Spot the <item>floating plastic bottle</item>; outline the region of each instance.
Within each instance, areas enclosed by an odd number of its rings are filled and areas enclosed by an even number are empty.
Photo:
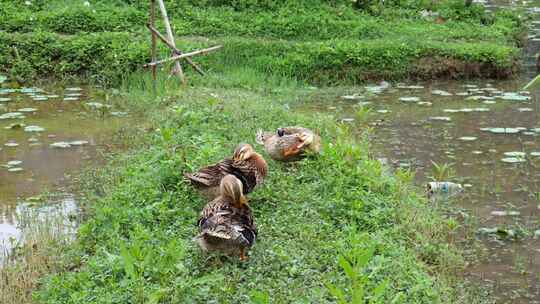
[[[461,184],[450,182],[429,182],[427,185],[427,192],[428,198],[430,198],[436,195],[438,196],[442,196],[449,197],[460,193],[464,190]]]

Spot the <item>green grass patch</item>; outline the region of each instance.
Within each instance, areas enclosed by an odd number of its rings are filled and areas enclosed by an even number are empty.
[[[481,76],[495,77],[511,73],[515,68],[519,54],[517,49],[492,43],[466,43],[408,40],[404,38],[394,39],[350,40],[305,41],[297,42],[282,40],[254,39],[228,37],[212,39],[187,38],[178,40],[178,46],[186,51],[218,44],[225,46],[222,50],[196,59],[205,69],[217,74],[224,73],[238,66],[249,66],[265,75],[272,75],[320,84],[351,83],[372,79],[430,78],[432,71],[439,67],[441,76],[449,75],[454,77]],[[44,32],[22,34],[0,33],[0,66],[15,78],[25,82],[36,77],[54,77],[67,78],[75,76],[84,77],[98,83],[117,84],[132,71],[141,70],[143,64],[150,61],[147,37],[125,33],[95,33],[67,36]],[[439,65],[426,65],[432,70],[424,71],[425,65],[417,64],[428,58],[442,58]],[[162,57],[170,54],[161,46],[160,50]]]
[[[422,1],[406,1],[398,5],[391,0],[382,7],[370,2],[366,8],[360,8],[349,1],[311,1],[288,3],[277,1],[186,1],[167,1],[173,27],[178,37],[178,43],[183,50],[219,43],[225,46],[223,50],[202,59],[197,57],[207,68],[219,72],[231,69],[234,65],[251,66],[268,75],[278,75],[319,84],[354,83],[369,79],[389,79],[447,77],[507,77],[515,72],[520,53],[518,47],[523,28],[522,20],[513,12],[488,13],[476,4],[469,8],[462,7],[463,1],[445,1],[434,4]],[[72,2],[56,1],[33,1],[27,6],[23,2],[1,1],[0,7],[3,11],[0,26],[5,32],[0,32],[0,68],[25,81],[38,77],[85,77],[99,82],[118,84],[127,73],[140,69],[141,65],[150,60],[149,33],[144,26],[148,18],[148,1],[97,1],[85,6],[83,1]],[[421,13],[428,9],[440,17],[421,17]],[[432,70],[426,70],[426,59],[434,59],[439,65],[428,65]]]
[[[257,88],[275,88],[259,91],[198,86],[181,90],[170,84],[177,81],[161,79],[158,97],[152,99],[147,76],[138,83],[129,82],[125,89],[131,92],[126,98],[133,107],[141,107],[146,113],[137,128],[126,135],[133,149],[114,158],[108,169],[102,169],[82,179],[86,189],[88,220],[80,229],[78,241],[65,254],[66,271],[48,278],[34,296],[38,303],[204,303],[208,302],[229,303],[247,302],[264,303],[318,303],[333,302],[342,297],[347,301],[360,297],[371,303],[453,303],[461,292],[455,287],[450,275],[462,261],[447,240],[450,226],[435,207],[430,205],[410,188],[411,175],[402,171],[391,174],[377,161],[370,158],[366,140],[355,141],[348,126],[336,123],[334,117],[320,114],[315,117],[289,111],[280,100],[294,100],[304,90],[296,86],[278,87],[271,81],[266,86],[259,82]],[[256,128],[270,129],[298,123],[314,129],[325,139],[322,155],[294,164],[281,164],[269,159],[270,173],[265,185],[249,196],[260,232],[248,263],[241,263],[235,258],[204,256],[191,239],[197,233],[196,220],[206,201],[181,179],[183,173],[228,156],[238,142],[254,143]]]

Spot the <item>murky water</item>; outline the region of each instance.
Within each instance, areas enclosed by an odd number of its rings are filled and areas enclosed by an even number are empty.
[[[368,117],[365,126],[373,128],[370,141],[376,158],[386,158],[391,166],[411,169],[416,175],[416,181],[422,188],[429,180],[440,179],[464,184],[464,193],[447,203],[454,204],[476,219],[480,228],[499,229],[499,233],[479,233],[474,236],[467,236],[461,245],[469,251],[470,265],[465,276],[473,280],[485,282],[496,286],[496,297],[503,303],[540,303],[540,225],[539,221],[540,207],[540,91],[517,93],[525,81],[485,82],[442,82],[407,85],[391,84],[387,88],[379,87],[350,89],[344,96],[336,96],[334,92],[314,92],[306,98],[309,102],[301,106],[303,111],[327,111],[335,113],[336,118],[346,123],[361,125],[362,117]],[[480,249],[474,247],[471,238],[484,244]],[[435,169],[448,164],[451,170]]]
[[[124,122],[126,118],[116,117],[124,115],[104,105],[96,90],[92,90],[88,88],[48,86],[43,88],[15,88],[13,84],[3,83],[0,89],[0,247],[0,253],[6,252],[14,241],[21,237],[18,225],[29,207],[34,209],[38,206],[40,218],[53,213],[67,214],[77,211],[75,196],[64,187],[69,184],[69,174],[94,160],[100,143],[105,142],[106,138]],[[52,201],[36,196],[46,190],[58,193]]]
[[[422,187],[428,182],[436,179],[461,183],[464,187],[464,193],[442,203],[454,204],[458,213],[452,215],[468,221],[473,217],[479,229],[475,235],[463,235],[459,242],[469,256],[465,276],[468,280],[490,286],[497,303],[540,303],[540,87],[525,93],[521,88],[537,74],[536,57],[540,50],[540,0],[530,1],[485,1],[491,9],[525,8],[533,17],[529,30],[528,43],[524,50],[522,76],[513,81],[453,81],[405,84],[389,83],[339,90],[316,90],[304,97],[307,102],[299,106],[302,111],[321,111],[334,113],[337,119],[343,122],[372,128],[371,142],[375,156],[395,167],[407,168],[416,173],[416,183]]]

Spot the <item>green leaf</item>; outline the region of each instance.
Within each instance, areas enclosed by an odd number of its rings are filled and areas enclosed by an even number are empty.
[[[336,286],[329,282],[325,281],[324,283],[331,295],[338,299],[338,303],[342,304],[346,304],[347,302],[343,290],[337,288]]]
[[[255,290],[251,292],[251,299],[252,303],[257,304],[269,304],[270,302],[270,297],[267,291],[261,291]]]
[[[124,244],[120,244],[120,255],[124,263],[124,268],[126,272],[132,279],[136,279],[136,274],[135,270],[134,263],[135,262],[132,256]]]
[[[356,263],[357,261],[357,267],[362,268],[366,266],[373,256],[373,255],[375,251],[375,246],[371,246],[358,255],[357,258]]]
[[[356,275],[355,271],[349,262],[342,256],[340,256],[338,260],[339,264],[342,268],[351,281],[355,281],[356,277]]]

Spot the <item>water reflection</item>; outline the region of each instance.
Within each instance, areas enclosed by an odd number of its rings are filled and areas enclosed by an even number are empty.
[[[449,180],[464,185],[464,194],[450,202],[456,207],[465,210],[477,219],[478,227],[496,230],[492,233],[465,236],[461,245],[467,250],[480,241],[483,249],[470,251],[470,265],[467,269],[467,277],[495,285],[496,295],[502,302],[523,303],[533,303],[540,300],[538,276],[540,272],[540,240],[534,234],[540,227],[538,223],[539,214],[540,156],[540,107],[539,102],[540,90],[532,92],[519,92],[527,79],[511,81],[444,82],[405,84],[383,84],[357,88],[318,90],[307,94],[303,98],[306,102],[299,105],[302,111],[332,112],[338,121],[359,126],[365,116],[372,129],[371,142],[375,158],[388,158],[388,163],[396,167],[404,167],[416,172],[416,181],[421,187],[439,175],[445,163],[456,173],[446,175]],[[502,160],[515,157],[517,162],[508,163]]]
[[[50,86],[43,88],[21,88],[9,83],[2,83],[0,89],[0,143],[0,247],[0,252],[8,250],[13,242],[21,239],[21,219],[32,209],[42,217],[56,218],[72,211],[76,207],[73,195],[64,193],[61,200],[50,202],[39,201],[40,208],[32,208],[27,199],[44,191],[65,192],[65,187],[70,181],[70,173],[77,169],[90,164],[95,160],[101,143],[105,142],[111,134],[125,122],[125,118],[120,118],[113,113],[118,110],[104,102],[97,90],[89,88]]]

